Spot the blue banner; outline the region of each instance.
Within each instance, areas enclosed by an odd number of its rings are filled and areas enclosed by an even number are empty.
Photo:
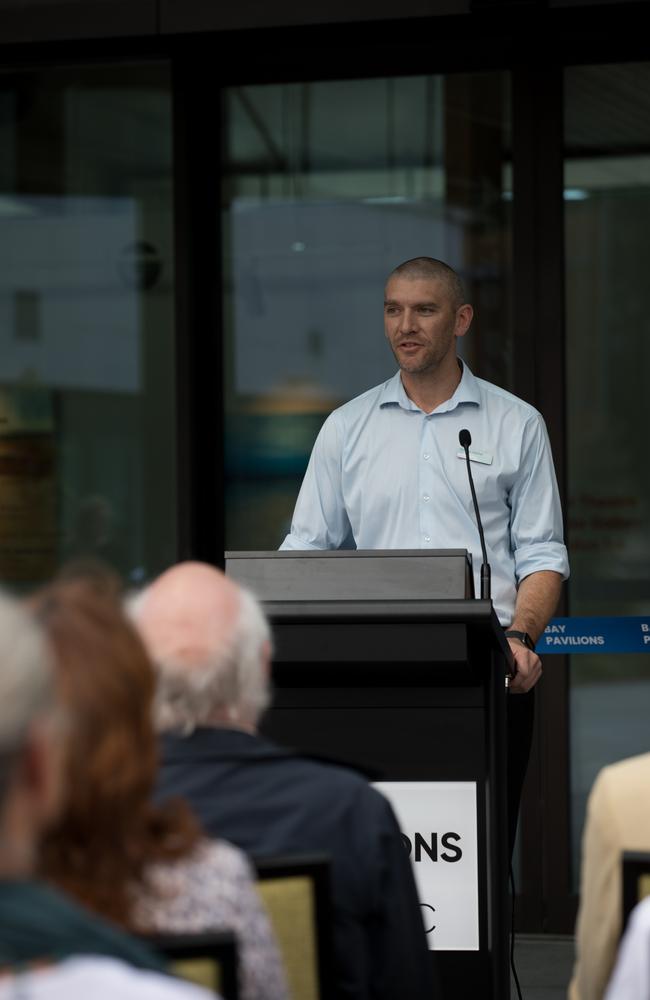
[[[537,643],[536,650],[539,655],[594,653],[604,654],[621,653],[650,653],[650,616],[621,616],[619,617],[569,617],[552,619]]]

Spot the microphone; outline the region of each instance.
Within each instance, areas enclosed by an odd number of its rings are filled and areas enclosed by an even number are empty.
[[[459,433],[459,442],[465,453],[468,474],[471,491],[482,551],[483,563],[481,567],[480,578],[480,583],[481,599],[490,599],[491,595],[491,569],[488,562],[482,523],[471,470],[469,452],[469,448],[471,444],[471,435],[468,429],[462,429]]]

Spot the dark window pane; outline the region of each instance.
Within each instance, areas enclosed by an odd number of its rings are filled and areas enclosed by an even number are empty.
[[[167,565],[175,556],[175,451],[170,93],[167,68],[149,66],[61,70],[0,78],[0,348],[3,361],[0,388],[0,575],[6,583],[32,583],[45,579],[60,562],[72,557],[93,555],[106,560],[133,582]]]

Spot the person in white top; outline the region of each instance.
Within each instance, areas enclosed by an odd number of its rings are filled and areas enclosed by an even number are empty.
[[[131,967],[120,961],[111,958],[73,957],[50,967],[7,975],[0,978],[0,1000],[86,1000],[90,997],[94,1000],[218,1000],[215,994],[194,985],[156,973]]]
[[[646,1000],[650,995],[650,898],[638,904],[632,912],[628,927],[623,937],[615,967],[605,994],[605,1000]]]

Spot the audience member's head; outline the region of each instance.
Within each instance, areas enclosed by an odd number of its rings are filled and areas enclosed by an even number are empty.
[[[43,636],[29,612],[5,595],[0,594],[0,870],[4,876],[24,876],[30,874],[35,863],[35,852],[44,829],[54,819],[60,804],[62,782],[63,738],[64,714],[57,703],[50,657]]]
[[[176,803],[164,811],[149,803],[157,769],[156,740],[151,719],[155,682],[152,665],[140,640],[113,597],[94,582],[77,577],[59,581],[35,595],[31,602],[49,638],[61,687],[61,696],[70,716],[67,761],[68,792],[60,819],[43,841],[40,873],[97,912],[129,927],[133,893],[151,861],[176,858],[192,849],[200,833],[188,810]]]
[[[158,670],[159,678],[156,705],[156,722],[160,730],[187,733],[200,726],[228,726],[253,731],[270,700],[269,664],[271,653],[271,637],[269,627],[259,603],[253,595],[230,580],[219,570],[201,563],[187,562],[170,569],[130,602],[129,611]]]

